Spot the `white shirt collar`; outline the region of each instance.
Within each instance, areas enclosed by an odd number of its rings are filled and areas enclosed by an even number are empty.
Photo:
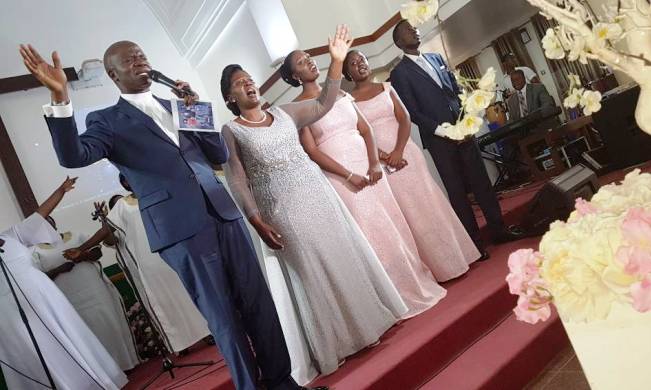
[[[421,52],[419,55],[415,55],[406,53],[404,53],[406,57],[412,60],[412,61],[417,62],[419,58],[424,58]]]
[[[143,103],[150,102],[153,98],[154,100],[153,93],[150,91],[145,91],[147,92],[143,92],[134,94],[129,94],[123,93],[122,92],[121,97],[130,102],[137,103]]]

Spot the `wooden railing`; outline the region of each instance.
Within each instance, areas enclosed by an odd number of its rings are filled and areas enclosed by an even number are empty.
[[[398,12],[375,31],[369,35],[359,37],[354,39],[351,47],[359,46],[375,42],[396,25],[401,19],[400,13]],[[262,95],[266,93],[280,78],[279,70],[277,70],[260,86],[260,94]],[[305,50],[303,50],[311,56],[316,56],[328,53],[328,46],[326,45]]]

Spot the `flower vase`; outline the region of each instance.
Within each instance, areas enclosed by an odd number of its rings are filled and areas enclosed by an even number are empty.
[[[651,389],[651,336],[651,312],[641,313],[636,311],[627,303],[614,303],[609,316],[603,320],[595,320],[588,322],[570,322],[560,317],[592,390],[613,390],[617,389],[636,390],[646,390]]]

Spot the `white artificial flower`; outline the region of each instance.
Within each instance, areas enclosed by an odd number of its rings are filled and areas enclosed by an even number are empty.
[[[574,89],[576,87],[581,87],[582,84],[578,75],[574,74],[568,74],[567,77],[569,81],[569,87],[570,89]]]
[[[588,116],[600,110],[601,108],[601,103],[600,103],[602,96],[599,91],[585,90],[581,97],[580,103],[583,108],[584,115]]]
[[[617,23],[598,23],[592,28],[593,36],[597,44],[601,46],[605,45],[607,40],[616,40],[620,38],[623,34],[623,30],[621,26]]]
[[[561,44],[559,39],[555,32],[553,28],[549,28],[546,32],[546,34],[541,41],[543,49],[545,50],[545,56],[550,59],[561,59],[565,57],[565,51]]]
[[[472,115],[476,115],[487,108],[491,103],[496,93],[490,91],[486,91],[481,89],[477,89],[470,94],[465,101],[464,107],[466,112]]]
[[[407,20],[414,27],[421,25],[436,15],[438,11],[439,5],[438,0],[425,0],[423,1],[411,1],[401,5],[401,9],[400,13],[402,18]]]
[[[466,136],[476,134],[479,130],[483,122],[482,118],[478,116],[470,114],[466,114],[457,124],[456,126],[461,134],[463,139]]]
[[[587,62],[585,51],[586,42],[584,38],[580,36],[576,36],[570,43],[571,47],[568,56],[568,61],[574,61],[579,60],[582,64]]]
[[[574,108],[578,106],[580,104],[581,100],[584,90],[583,88],[572,88],[570,91],[569,95],[564,99],[563,103],[564,107],[569,108]]]
[[[496,84],[495,80],[496,78],[496,73],[493,67],[489,67],[486,72],[481,78],[478,83],[478,88],[485,91],[494,91]]]

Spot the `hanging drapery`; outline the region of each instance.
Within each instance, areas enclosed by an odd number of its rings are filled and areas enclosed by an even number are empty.
[[[502,67],[502,71],[506,74],[503,62],[503,59],[506,55],[511,54],[515,55],[517,62],[520,66],[527,66],[535,71],[536,69],[527,49],[521,40],[520,29],[514,29],[502,35],[492,42],[492,45],[500,61]]]

